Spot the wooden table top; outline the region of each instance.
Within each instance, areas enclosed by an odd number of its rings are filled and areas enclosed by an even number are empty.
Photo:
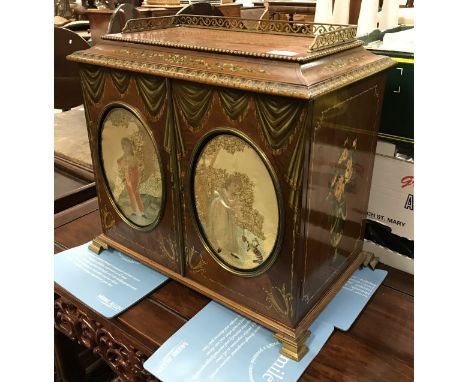
[[[345,332],[336,329],[326,344],[301,377],[299,381],[413,381],[413,336],[414,332],[413,319],[413,276],[380,264],[379,268],[388,270],[389,274],[349,331]],[[144,299],[117,317],[109,321],[113,328],[122,331],[140,344],[140,350],[147,358],[185,323],[208,303],[209,299],[170,279],[168,282]],[[55,232],[54,247],[56,253],[89,241],[101,231],[97,201],[93,199],[81,205],[64,212],[55,218]],[[56,293],[68,300],[77,301],[60,287],[55,286]],[[87,314],[95,314],[89,309],[83,308]]]

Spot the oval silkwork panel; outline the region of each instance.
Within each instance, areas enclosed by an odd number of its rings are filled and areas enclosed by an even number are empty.
[[[229,268],[242,271],[252,271],[262,266],[271,256],[275,248],[279,230],[279,216],[278,199],[273,180],[264,160],[254,147],[245,140],[236,135],[228,134],[220,134],[211,139],[202,147],[195,163],[193,187],[196,215],[205,240],[214,256]]]
[[[121,217],[134,228],[149,228],[155,225],[160,217],[163,200],[163,189],[161,169],[158,152],[154,141],[148,130],[134,113],[123,107],[113,107],[106,115],[101,127],[101,163],[109,194]]]

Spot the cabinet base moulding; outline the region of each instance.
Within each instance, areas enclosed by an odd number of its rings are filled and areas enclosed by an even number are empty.
[[[171,270],[129,249],[103,234],[101,234],[94,239],[88,248],[99,254],[104,249],[113,248],[129,256],[196,291],[267,328],[275,333],[274,337],[282,343],[281,354],[298,362],[309,351],[305,343],[310,334],[309,327],[316,318],[341,288],[356,269],[364,263],[370,254],[362,251],[356,254],[346,270],[341,275],[332,286],[316,304],[312,306],[308,312],[294,329],[271,319],[253,310],[240,305],[234,301],[214,292],[206,287]]]

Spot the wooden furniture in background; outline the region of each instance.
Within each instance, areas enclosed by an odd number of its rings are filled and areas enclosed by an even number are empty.
[[[84,180],[88,182],[94,182],[94,177],[91,156],[89,145],[85,116],[83,106],[64,112],[54,114],[54,156],[55,166],[62,171],[69,173],[76,177]]]
[[[54,167],[54,213],[58,213],[95,197],[96,197],[96,192],[95,183],[87,181],[84,179],[77,177],[72,173],[63,170],[58,167]]]
[[[179,5],[168,5],[152,6],[144,5],[137,8],[138,17],[142,18],[145,17],[156,17],[169,16],[177,14],[196,15],[210,15],[232,17],[240,17],[241,8],[241,4],[232,3],[224,4],[215,4],[208,2],[199,2],[201,3],[186,4],[182,3]]]
[[[241,4],[232,3],[222,4],[212,4],[209,2],[202,2],[202,3],[170,5],[172,4],[158,5],[151,5],[145,4],[139,7],[129,3],[120,4],[116,9],[103,8],[101,9],[88,9],[86,12],[90,26],[92,43],[95,45],[101,41],[101,36],[110,33],[117,33],[121,32],[127,21],[133,18],[140,18],[170,16],[182,12],[182,14],[205,15],[210,15],[230,17],[240,17]]]
[[[264,6],[262,5],[256,5],[258,6],[246,7],[241,7],[241,18],[250,19],[263,19],[268,18],[268,12]]]
[[[89,49],[89,44],[74,32],[64,28],[54,27],[54,108],[66,111],[54,114],[54,128],[55,132],[54,149],[54,212],[59,212],[96,196],[96,191],[91,163],[84,110],[68,110],[83,104],[83,97],[78,70],[78,66],[74,63],[66,60],[66,56],[77,50]]]
[[[65,28],[74,32],[84,39],[88,42],[89,41],[91,37],[89,24],[89,20],[74,20],[76,21],[71,21],[67,22],[64,26]]]
[[[54,0],[54,12],[55,16],[59,16],[68,19],[72,17],[73,13],[70,6],[69,0]]]
[[[55,300],[55,327],[61,336],[56,338],[55,350],[62,372],[72,378],[66,381],[84,381],[78,377],[85,373],[77,359],[78,355],[69,341],[77,342],[102,358],[121,380],[136,382],[157,380],[143,369],[142,363],[188,320],[209,302],[207,298],[175,281],[171,280],[116,318],[109,320],[97,314],[57,285],[55,289],[57,296]],[[400,382],[413,382],[413,337],[414,333],[413,316],[413,276],[379,264],[379,268],[387,269],[390,273],[348,332],[336,330],[298,381],[305,382],[373,382],[377,381]],[[87,242],[97,235],[101,229],[97,200],[95,199],[55,215],[55,253]],[[99,382],[110,382],[111,377],[102,377]]]
[[[273,0],[271,1],[264,1],[263,3],[265,7],[269,14],[270,19],[275,19],[282,15],[286,15],[289,21],[293,21],[295,15],[303,15],[310,16],[312,21],[315,14],[316,0],[304,1],[281,1]],[[254,5],[262,4],[262,2],[254,2]]]
[[[89,9],[86,11],[86,15],[89,21],[90,25],[91,36],[92,44],[94,45],[98,44],[101,40],[101,36],[107,33],[109,23],[113,13],[113,10],[109,9]]]
[[[214,15],[218,14],[225,17],[240,17],[241,15],[241,10],[242,6],[241,4],[233,3],[225,3],[223,4],[215,4],[214,6],[216,11]]]
[[[138,16],[139,18],[156,17],[169,16],[174,15],[187,5],[167,5],[163,7],[161,6],[152,6],[152,7],[145,5],[137,8]]]
[[[83,103],[83,98],[77,64],[67,60],[66,56],[76,51],[89,48],[89,44],[82,38],[74,32],[64,28],[54,27],[54,109],[68,110]]]
[[[181,5],[181,1],[179,0],[145,0],[144,5],[149,6],[156,6],[160,7],[161,6],[163,7],[167,5]]]
[[[140,1],[120,1],[118,2],[113,2],[114,6],[107,8],[101,8],[97,9],[89,8],[86,11],[86,15],[89,21],[91,34],[92,44],[95,45],[101,41],[101,36],[109,33],[109,24],[113,18],[112,33],[120,32],[121,28],[125,26],[126,21],[131,18],[138,17],[138,13],[135,9],[139,8]]]
[[[107,33],[120,33],[128,20],[133,19],[138,17],[138,13],[136,9],[132,4],[126,3],[127,4],[122,4],[117,7],[113,13],[110,19],[107,31]]]
[[[191,4],[184,7],[177,12],[177,15],[194,15],[215,16],[220,16],[222,15],[218,12],[217,12],[214,6],[208,2],[198,2]]]
[[[68,111],[54,114],[54,209],[55,213],[59,212],[96,196],[96,191],[93,172],[84,111],[83,107],[79,107]]]
[[[359,17],[361,2],[363,0],[350,0],[349,20],[349,24],[352,24],[357,25]]]
[[[230,3],[224,4],[220,4],[214,5],[208,2],[199,2],[188,5],[178,11],[176,15],[196,15],[215,16],[236,17],[240,17],[241,8],[241,4]]]

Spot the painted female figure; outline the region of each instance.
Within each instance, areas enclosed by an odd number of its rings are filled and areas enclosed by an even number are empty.
[[[126,137],[121,139],[121,143],[123,154],[117,161],[118,168],[127,190],[129,196],[132,215],[146,218],[143,204],[139,190],[139,186],[141,177],[138,160],[135,154],[134,147],[132,140]]]
[[[225,185],[220,191],[215,190],[208,209],[207,224],[207,235],[215,248],[215,251],[220,254],[229,254],[234,257],[239,259],[239,249],[237,228],[236,221],[236,214],[240,207],[240,203],[236,195],[242,187],[240,179],[230,174],[226,180]]]

